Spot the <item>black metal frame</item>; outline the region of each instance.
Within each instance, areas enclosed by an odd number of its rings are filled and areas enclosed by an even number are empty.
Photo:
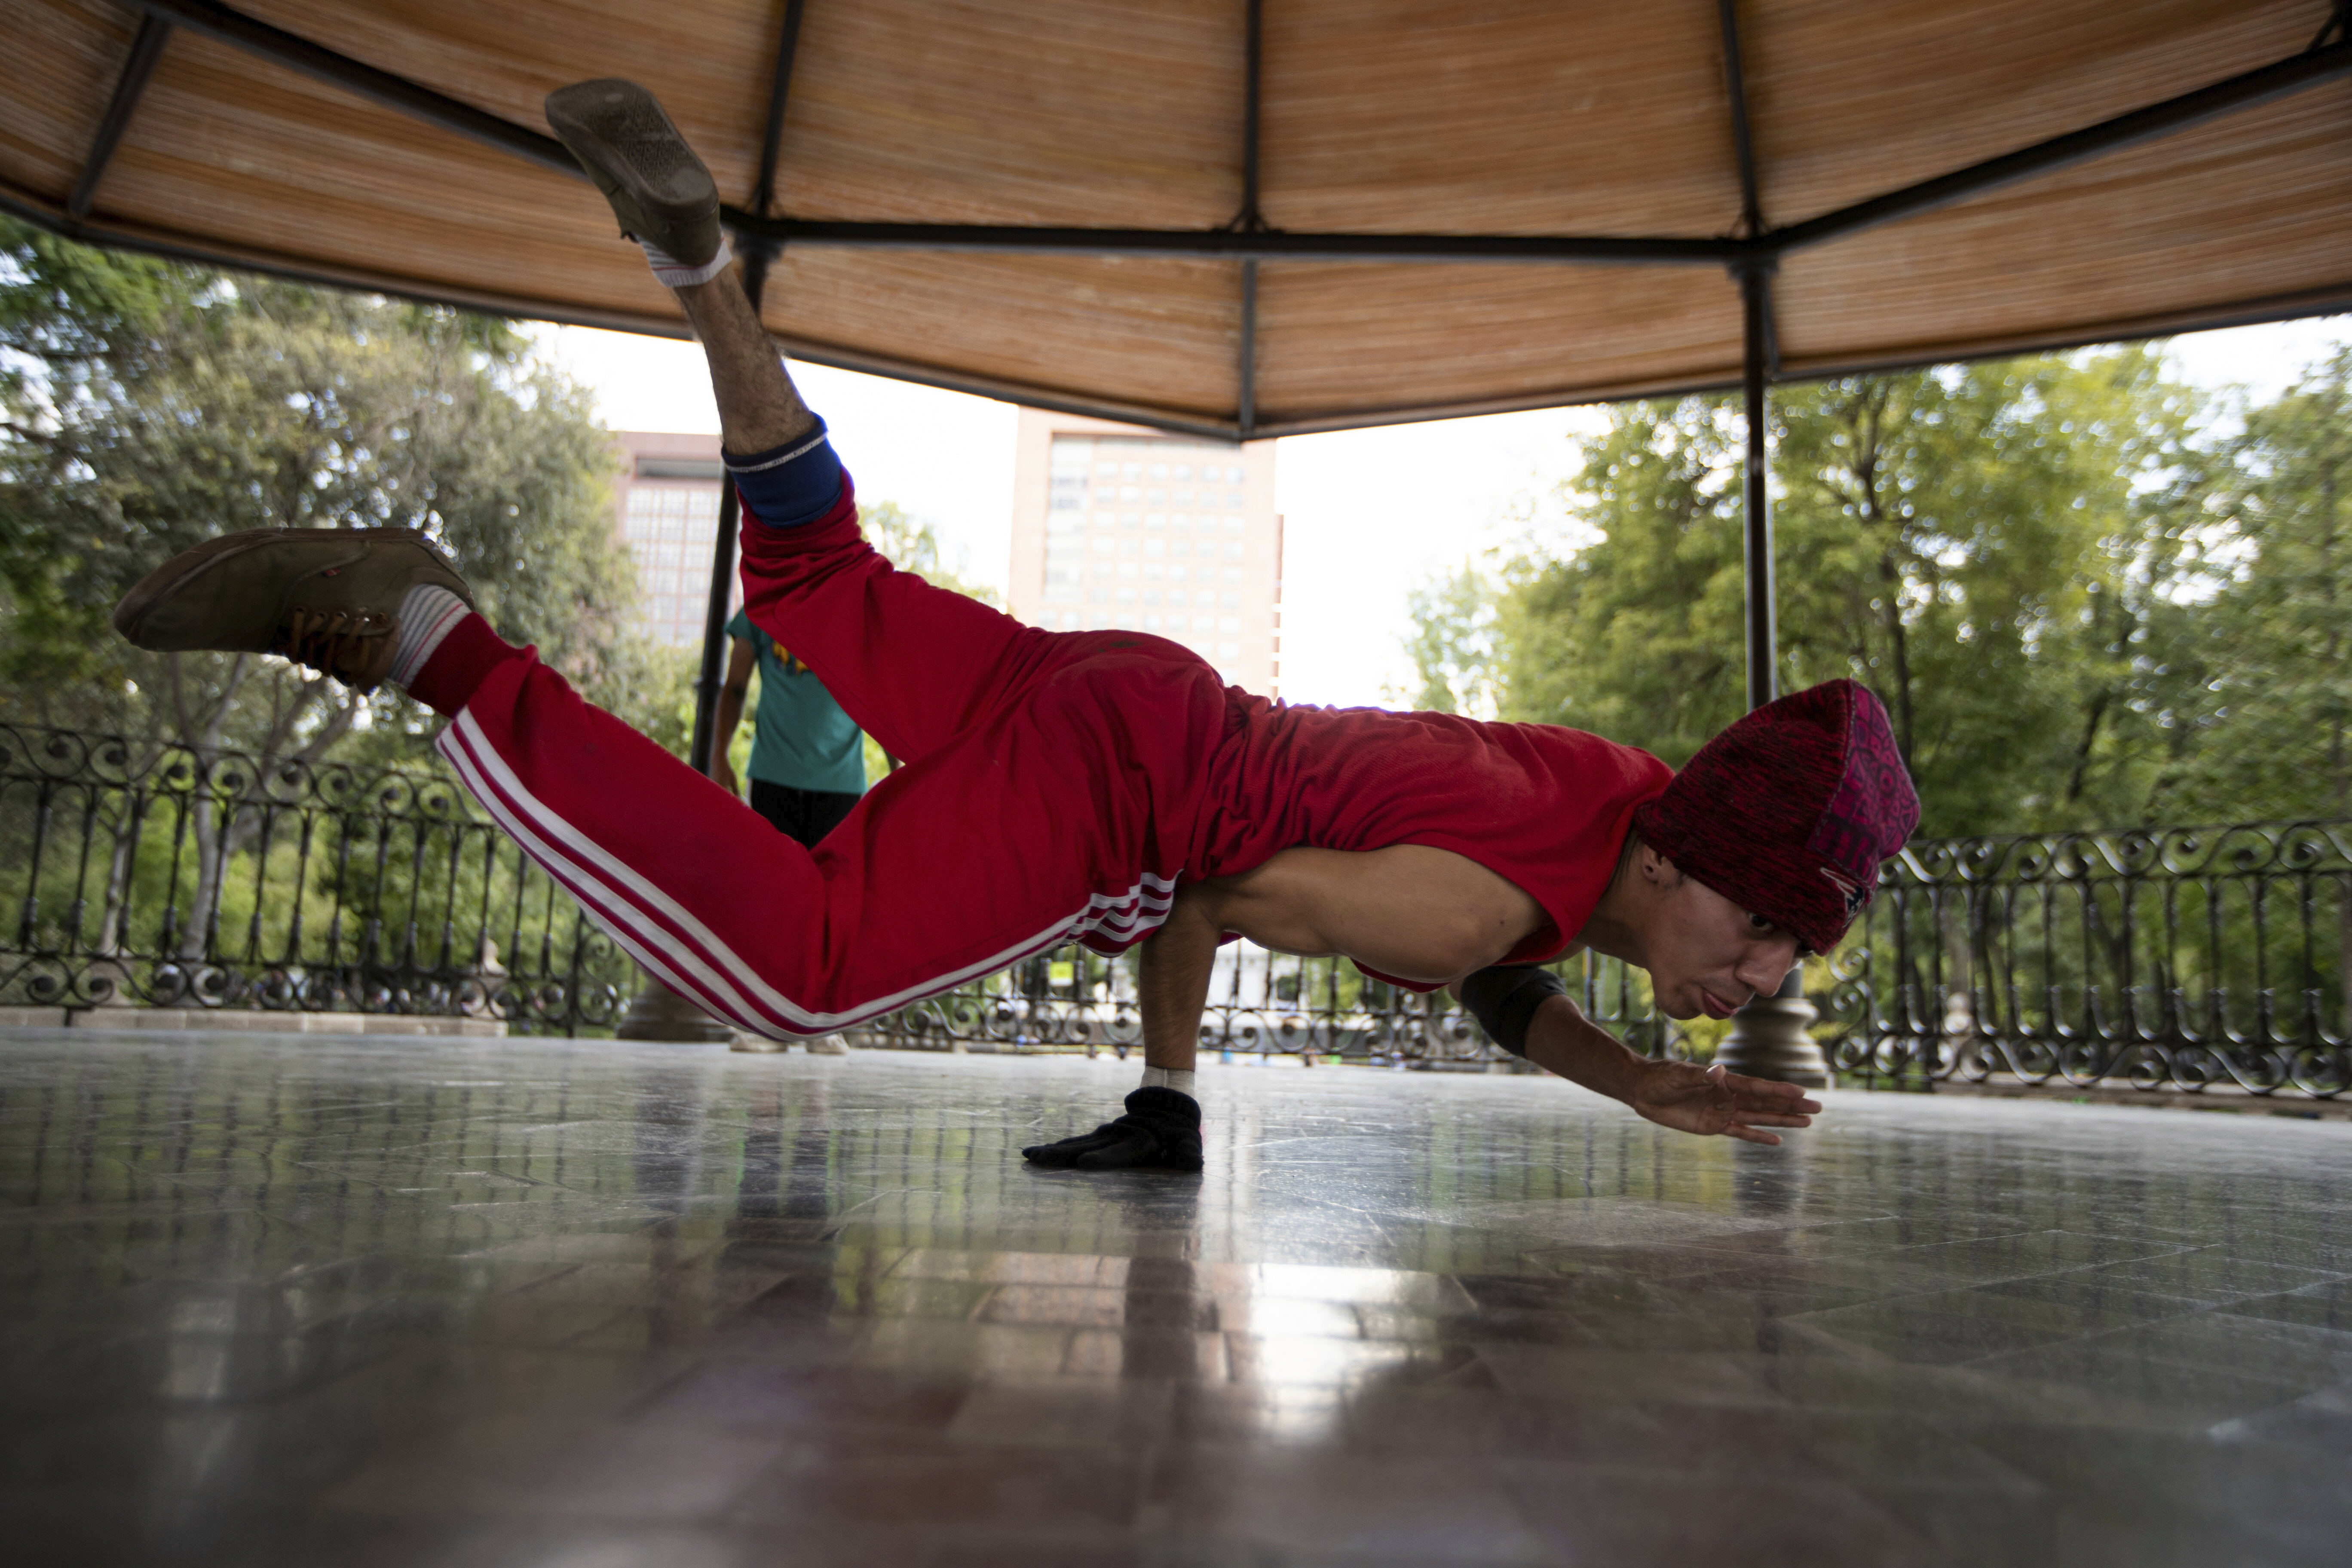
[[[87,218],[100,184],[160,59],[173,26],[153,13],[143,14],[104,115],[65,209],[76,220]]]

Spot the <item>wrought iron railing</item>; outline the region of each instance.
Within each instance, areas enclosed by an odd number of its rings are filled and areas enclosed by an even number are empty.
[[[1917,843],[1886,867],[1868,921],[1831,962],[1826,1003],[1840,1071],[1854,1081],[1905,1087],[2005,1076],[2033,1083],[2337,1095],[2352,1086],[2352,825],[2337,822],[1988,837]]]
[[[1201,1048],[1225,1054],[1473,1070],[1512,1062],[1465,1013],[1441,994],[1423,995],[1364,977],[1348,961],[1284,955],[1236,942],[1221,952],[1201,1027]],[[1134,953],[1110,958],[1067,946],[953,993],[909,1006],[860,1031],[864,1043],[1014,1052],[1126,1052],[1140,1044],[1141,1027]],[[1584,957],[1558,966],[1585,1012],[1646,1053],[1689,1056],[1695,1044],[1683,1027],[1651,1007],[1644,976],[1614,961]]]
[[[575,1033],[613,1020],[632,982],[626,957],[437,770],[269,762],[240,753],[23,726],[0,726],[0,907],[14,917],[0,939],[0,1005],[88,1007],[130,1005],[478,1016],[531,1032]]]
[[[0,935],[0,1003],[84,1007],[132,1004],[442,1015],[500,1019],[521,1030],[575,1034],[611,1026],[635,982],[625,955],[436,768],[312,766],[46,729],[0,726],[0,895],[16,919]],[[1807,963],[1820,1039],[1846,1081],[1904,1089],[1980,1079],[2335,1096],[2352,1085],[2352,825],[2295,824],[1922,841],[1885,866],[1874,906],[1837,953]],[[1236,942],[1221,954],[1202,1039],[1211,1050],[1466,1068],[1508,1060],[1456,1006],[1364,978],[1344,961],[1287,957]],[[1013,1051],[1128,1051],[1141,1039],[1134,963],[1067,947],[876,1022],[858,1035],[865,1044]],[[1664,1019],[1639,971],[1586,955],[1561,967],[1585,1012],[1648,1055],[1705,1057],[1724,1026]]]

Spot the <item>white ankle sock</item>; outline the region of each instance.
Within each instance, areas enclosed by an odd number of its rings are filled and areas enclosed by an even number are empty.
[[[1191,1096],[1195,1096],[1195,1072],[1192,1069],[1166,1069],[1146,1066],[1143,1071],[1141,1087],[1165,1087]]]
[[[651,243],[639,241],[657,280],[671,289],[681,289],[709,281],[726,269],[733,261],[730,243],[722,232],[719,250],[709,261],[699,267],[689,266],[670,257]]]
[[[470,612],[467,605],[452,591],[436,584],[419,584],[407,593],[397,613],[398,628],[393,667],[386,679],[405,689],[450,631]]]

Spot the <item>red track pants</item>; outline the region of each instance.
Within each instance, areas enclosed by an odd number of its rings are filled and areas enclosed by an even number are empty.
[[[1177,645],[1131,633],[1048,634],[894,568],[863,541],[846,484],[840,503],[816,523],[779,530],[745,519],[743,574],[750,617],[807,663],[858,723],[903,763],[814,851],[792,841],[710,780],[578,695],[529,649],[513,649],[471,616],[420,671],[414,694],[454,715],[437,744],[488,813],[648,971],[720,1016],[768,1037],[821,1036],[944,991],[1074,938],[1110,950],[1139,941],[1163,920],[1202,814],[1203,782],[1227,728],[1225,697],[1213,669]]]

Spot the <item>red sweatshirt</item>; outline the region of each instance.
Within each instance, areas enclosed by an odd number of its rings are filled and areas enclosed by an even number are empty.
[[[1557,956],[1581,929],[1613,873],[1636,807],[1664,793],[1672,770],[1651,754],[1575,729],[1536,724],[1486,723],[1440,713],[1291,707],[1227,688],[1228,729],[1210,767],[1206,805],[1186,861],[1190,877],[1205,878],[1243,872],[1286,847],[1311,847],[1359,852],[1411,843],[1457,852],[1509,880],[1534,898],[1549,919],[1504,962],[1538,963]],[[1419,992],[1437,988],[1367,972]]]

